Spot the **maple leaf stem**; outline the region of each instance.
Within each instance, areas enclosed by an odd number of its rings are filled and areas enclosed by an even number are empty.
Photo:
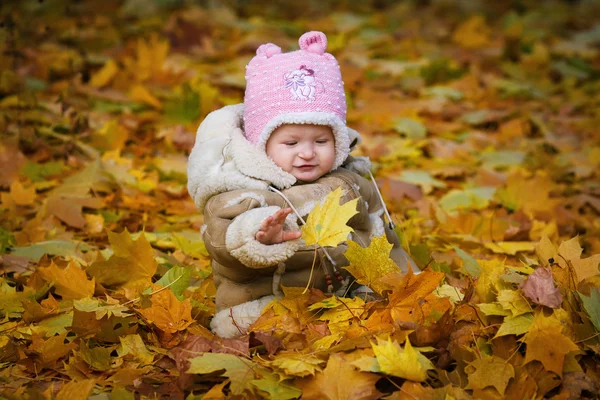
[[[418,398],[413,395],[412,394],[405,391],[389,377],[386,377],[390,383],[394,386],[401,392],[411,397],[416,400],[418,400]]]
[[[151,296],[160,292],[168,288],[177,282],[183,275],[181,275],[172,282],[165,286],[155,291],[150,293],[149,296]],[[130,304],[141,300],[141,297],[139,297],[124,303],[120,305],[125,306]]]
[[[307,291],[311,282],[313,273],[316,262],[317,254],[317,248],[315,248],[314,252],[314,256],[309,277],[307,284],[302,293],[303,294],[305,294]]]
[[[578,344],[594,338],[598,336],[600,336],[600,332],[597,333],[587,338],[580,340],[574,343]]]
[[[513,356],[516,355],[523,344],[523,342],[520,342],[516,349],[509,357],[506,361],[507,364]]]

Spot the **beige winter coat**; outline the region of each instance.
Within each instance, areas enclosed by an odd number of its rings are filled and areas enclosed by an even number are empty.
[[[368,173],[369,164],[367,159],[349,157],[343,166],[311,183],[300,183],[244,139],[242,129],[243,104],[224,108],[210,114],[198,129],[195,146],[190,156],[188,170],[188,188],[199,209],[204,213],[205,223],[202,234],[207,250],[213,259],[212,266],[217,291],[216,300],[217,314],[211,326],[220,336],[233,336],[235,331],[218,329],[219,321],[231,318],[231,308],[253,303],[253,310],[244,309],[242,314],[259,312],[251,320],[260,315],[260,310],[279,290],[278,285],[273,283],[279,267],[281,285],[303,287],[307,285],[315,253],[315,246],[305,246],[302,239],[271,245],[263,245],[254,238],[262,221],[291,202],[303,218],[332,191],[341,186],[343,190],[342,204],[358,197],[357,213],[347,224],[354,229],[349,238],[366,247],[374,237],[386,234],[388,241],[394,245],[391,256],[400,268],[406,272],[409,257],[401,248],[397,237],[383,220],[384,207],[378,197],[373,183],[358,174]],[[325,259],[322,250],[318,250],[318,260],[309,286],[327,290],[322,263],[329,274],[334,275],[331,263]],[[343,254],[347,248],[346,243],[326,250],[340,268],[349,264]],[[293,213],[287,217],[285,230],[298,230],[299,218]],[[357,132],[350,130],[351,140],[355,144],[360,138]],[[281,190],[284,196],[269,190],[269,186]],[[339,289],[339,283],[334,279],[334,289]],[[236,329],[244,323],[238,321],[234,324]]]

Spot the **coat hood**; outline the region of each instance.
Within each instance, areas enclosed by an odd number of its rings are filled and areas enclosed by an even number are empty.
[[[297,180],[293,175],[283,170],[268,157],[265,152],[247,141],[244,135],[243,126],[244,104],[237,104],[220,109],[209,114],[199,126],[196,136],[196,141],[188,160],[188,190],[198,208],[202,213],[209,198],[217,194],[238,189],[268,189],[269,185],[281,189],[286,189],[295,184]],[[361,157],[356,158],[348,157],[342,166],[362,174],[369,173],[370,163],[367,158]],[[361,141],[359,133],[352,129],[348,128],[348,134],[350,138],[351,148]]]

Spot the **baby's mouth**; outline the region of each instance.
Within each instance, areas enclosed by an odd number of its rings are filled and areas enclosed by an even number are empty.
[[[299,165],[301,166],[296,166],[295,168],[303,170],[308,170],[316,167],[316,165]]]

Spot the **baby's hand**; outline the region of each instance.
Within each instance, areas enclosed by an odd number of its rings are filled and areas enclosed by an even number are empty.
[[[291,240],[297,239],[301,237],[301,232],[299,231],[291,232],[283,230],[285,220],[288,215],[292,212],[291,208],[279,210],[274,214],[263,221],[259,230],[255,236],[256,240],[265,245],[276,244]]]

